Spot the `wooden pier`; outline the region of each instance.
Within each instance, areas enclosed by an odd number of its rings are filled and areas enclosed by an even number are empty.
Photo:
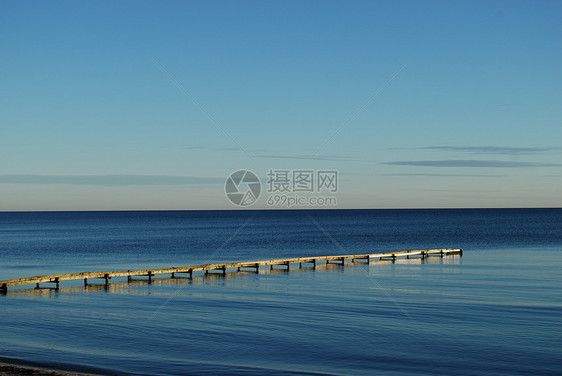
[[[442,256],[457,254],[462,256],[463,249],[447,249],[413,250],[382,253],[351,255],[319,256],[244,262],[206,264],[158,269],[116,271],[98,272],[87,272],[37,276],[0,281],[0,293],[7,293],[9,287],[35,284],[38,289],[41,283],[50,283],[57,290],[60,286],[60,282],[67,280],[83,280],[86,287],[90,279],[101,279],[107,287],[112,277],[126,277],[129,282],[133,281],[133,277],[140,276],[147,277],[149,284],[156,275],[165,274],[170,274],[172,278],[177,278],[179,274],[188,274],[190,279],[194,272],[217,273],[226,274],[228,269],[236,269],[237,272],[250,270],[259,273],[260,267],[269,266],[272,271],[275,266],[282,267],[288,270],[294,265],[298,264],[301,269],[304,264],[310,264],[315,268],[318,263],[335,264],[345,265],[346,261],[369,263],[373,260],[385,260],[394,261],[398,258],[423,258],[431,256]]]

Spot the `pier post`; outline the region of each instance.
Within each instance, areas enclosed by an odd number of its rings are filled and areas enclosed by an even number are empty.
[[[40,287],[40,285],[38,281],[36,284],[36,289],[39,289]]]
[[[109,274],[104,274],[105,284],[106,287],[109,286],[109,278],[110,280]]]
[[[0,288],[0,293],[5,294],[7,293],[8,289],[7,285],[5,282]]]
[[[84,286],[87,287],[88,285],[88,278],[84,278]]]
[[[313,268],[316,269],[316,259],[313,259]]]
[[[173,272],[172,271],[171,276],[172,279],[175,278],[175,273]]]
[[[153,274],[152,271],[149,271],[148,274],[148,283],[151,284],[152,282],[152,278]]]
[[[461,256],[463,255],[463,251],[461,248],[459,254]]]
[[[287,270],[291,269],[290,268],[290,262],[286,261],[288,262],[285,262],[286,267],[287,265]]]
[[[226,267],[224,264],[222,267],[222,271],[223,273],[221,274],[226,275]]]

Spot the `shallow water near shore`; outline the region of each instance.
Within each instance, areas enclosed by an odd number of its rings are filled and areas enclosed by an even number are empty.
[[[465,249],[464,255],[360,264],[332,265],[310,268],[213,275],[194,275],[193,280],[157,278],[152,283],[114,279],[109,287],[91,286],[85,289],[81,281],[61,282],[61,290],[17,288],[0,297],[1,356],[66,367],[91,367],[109,372],[152,375],[213,374],[390,374],[455,374],[464,375],[497,374],[560,374],[562,370],[562,275],[562,209],[356,210],[315,211],[0,213],[0,279],[55,273],[166,267],[228,261],[244,261],[291,257],[449,247]]]

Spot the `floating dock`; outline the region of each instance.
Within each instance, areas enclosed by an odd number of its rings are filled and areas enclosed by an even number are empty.
[[[47,283],[54,284],[54,288],[58,290],[61,281],[70,280],[83,280],[86,287],[89,279],[102,279],[107,287],[112,277],[126,277],[129,282],[136,276],[147,276],[149,284],[156,275],[170,274],[171,278],[176,278],[178,274],[188,274],[191,279],[194,272],[217,273],[226,274],[228,269],[236,269],[236,271],[251,270],[259,273],[260,267],[269,266],[271,270],[276,266],[281,266],[289,270],[291,266],[298,264],[301,269],[304,264],[311,264],[315,268],[317,264],[323,262],[327,264],[334,263],[344,265],[347,261],[369,263],[373,260],[387,260],[394,261],[398,258],[423,258],[431,256],[442,256],[457,254],[462,256],[463,250],[459,249],[445,248],[447,249],[414,250],[369,254],[350,255],[320,256],[241,262],[206,264],[158,269],[94,272],[87,272],[37,276],[0,281],[0,293],[7,293],[9,287],[35,284],[38,289],[41,283]]]

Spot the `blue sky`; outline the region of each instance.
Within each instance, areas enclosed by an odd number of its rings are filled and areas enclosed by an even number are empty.
[[[225,197],[224,184],[231,172],[249,168],[265,181],[269,169],[337,170],[339,174],[338,208],[541,207],[560,206],[562,187],[562,49],[562,3],[556,1],[135,1],[48,2],[38,1],[1,1],[0,10],[0,211],[28,210],[215,209],[237,209]],[[252,208],[267,208],[264,195]]]

